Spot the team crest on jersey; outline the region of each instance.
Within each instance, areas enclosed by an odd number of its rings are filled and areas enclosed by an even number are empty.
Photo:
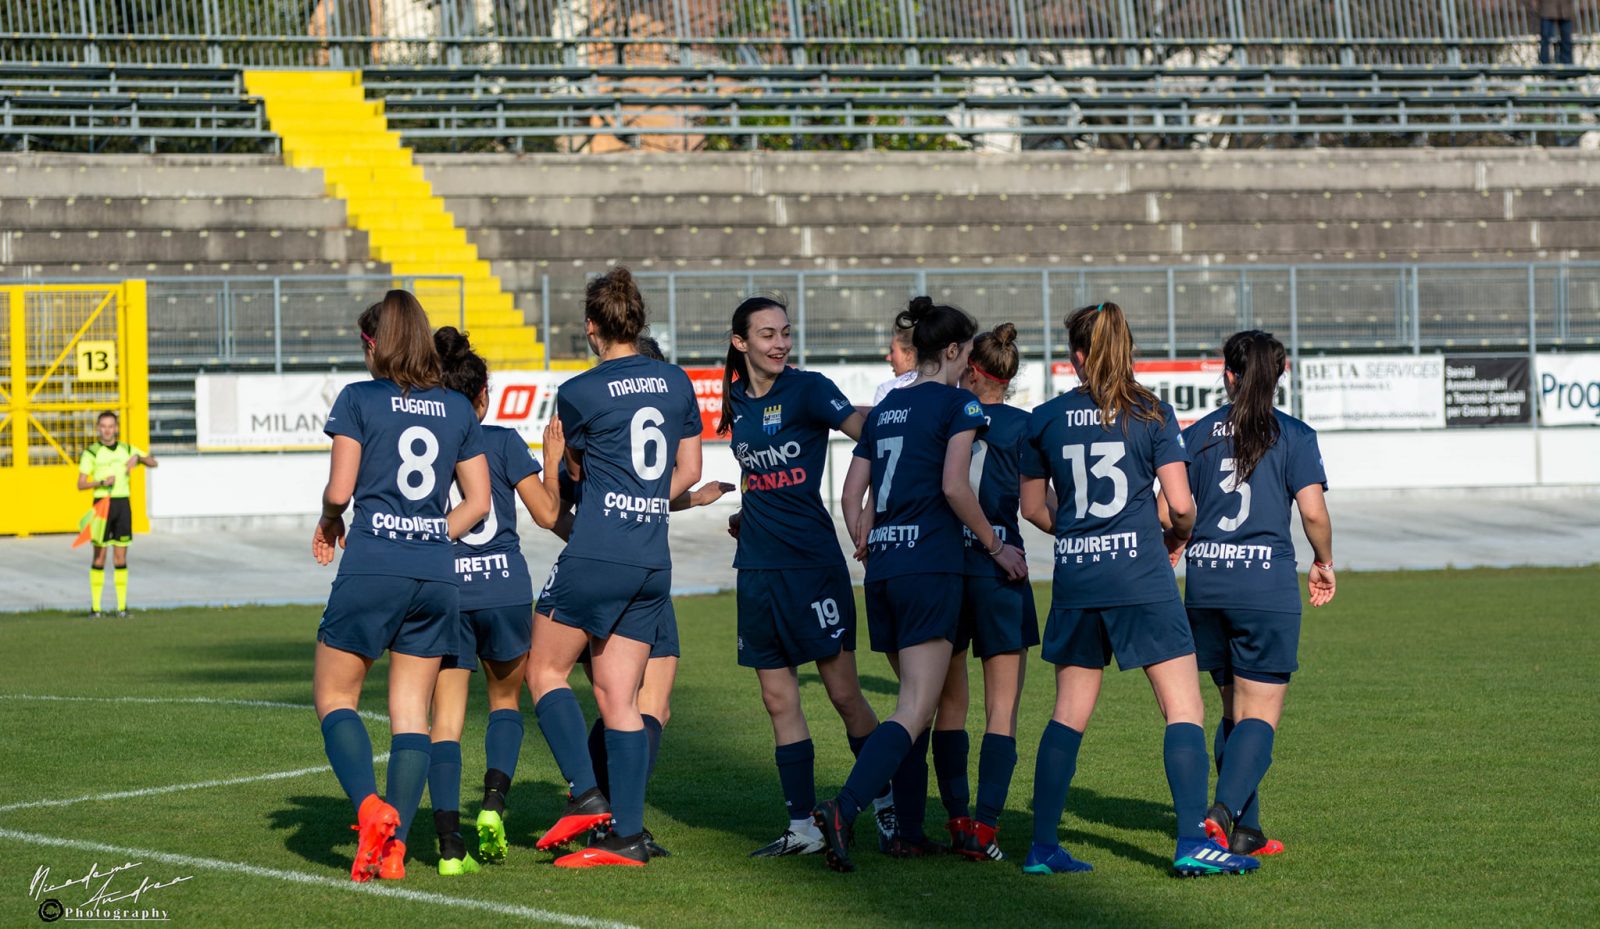
[[[966,415],[977,417],[984,416],[983,411],[980,403],[976,401],[972,401],[967,404],[965,408]]]
[[[782,406],[778,404],[764,408],[762,426],[765,433],[769,435],[775,435],[781,426]]]

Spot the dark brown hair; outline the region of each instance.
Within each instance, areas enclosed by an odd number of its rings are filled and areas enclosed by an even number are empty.
[[[1136,382],[1134,372],[1134,343],[1123,309],[1113,301],[1098,304],[1082,307],[1072,313],[1066,324],[1071,352],[1084,354],[1084,361],[1079,372],[1082,386],[1100,410],[1104,427],[1120,421],[1126,429],[1126,413],[1145,421],[1165,423],[1156,394]]]
[[[382,300],[368,307],[359,317],[358,324],[362,333],[368,339],[371,356],[369,367],[374,377],[391,380],[404,391],[437,387],[441,382],[441,366],[426,313],[417,298],[407,290],[389,290]]]
[[[733,412],[729,400],[735,375],[745,383],[749,383],[750,375],[746,353],[738,350],[732,343],[733,335],[748,340],[750,317],[756,312],[768,309],[779,309],[787,315],[787,306],[774,297],[764,296],[754,296],[743,301],[734,311],[730,326],[730,340],[724,366],[723,387],[723,406],[717,429],[719,435],[730,434],[733,422]]]
[[[635,349],[640,355],[655,361],[667,361],[657,339],[647,335],[640,335],[635,342]]]
[[[910,341],[916,353],[918,367],[937,363],[940,355],[949,345],[963,343],[971,339],[977,331],[977,323],[964,311],[953,306],[936,305],[930,297],[925,295],[912,298],[907,309],[896,315],[895,323],[897,330],[910,332]]]
[[[462,394],[475,403],[488,383],[488,373],[486,363],[473,349],[466,334],[449,325],[434,332],[434,343],[442,366],[441,382],[443,386]]]
[[[594,322],[599,339],[607,344],[635,343],[646,327],[647,313],[643,299],[627,267],[617,266],[607,273],[588,281],[585,294],[585,318]]]
[[[1015,346],[1016,326],[1008,322],[999,324],[990,331],[979,334],[975,337],[970,357],[970,363],[983,374],[999,381],[1011,381],[1017,374],[1020,367],[1020,356]]]
[[[1232,431],[1233,454],[1237,482],[1246,481],[1262,458],[1278,439],[1280,428],[1274,410],[1274,398],[1278,381],[1286,369],[1287,353],[1282,343],[1269,333],[1261,330],[1250,330],[1233,334],[1225,344],[1223,352],[1225,366],[1235,379],[1230,394],[1232,404],[1228,418]]]

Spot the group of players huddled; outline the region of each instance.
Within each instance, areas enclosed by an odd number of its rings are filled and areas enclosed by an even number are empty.
[[[871,407],[855,407],[826,376],[789,367],[791,320],[778,298],[748,298],[732,312],[720,428],[743,472],[741,509],[729,522],[736,541],[738,664],[754,669],[772,723],[788,828],[754,858],[822,853],[832,869],[848,872],[854,820],[871,806],[881,852],[901,859],[948,852],[987,862],[1006,859],[996,832],[1017,760],[1016,729],[1028,649],[1037,645],[1056,670],[1056,701],[1037,748],[1028,874],[1090,870],[1058,844],[1057,827],[1107,664],[1144,668],[1166,721],[1163,757],[1179,825],[1172,869],[1183,875],[1243,873],[1283,847],[1262,834],[1257,799],[1298,646],[1301,603],[1289,520],[1296,505],[1316,558],[1308,576],[1312,604],[1327,604],[1335,590],[1323,468],[1313,430],[1273,407],[1286,352],[1267,332],[1238,332],[1223,348],[1229,403],[1180,433],[1173,409],[1134,380],[1133,342],[1122,308],[1111,302],[1079,308],[1066,322],[1072,363],[1082,384],[1028,412],[1004,403],[1021,364],[1011,323],[983,332],[966,312],[919,297],[894,319],[897,378]],[[433,806],[441,874],[465,874],[508,854],[503,818],[523,736],[519,694],[526,681],[539,725],[570,791],[565,812],[536,842],[544,850],[588,838],[557,867],[641,866],[666,853],[644,824],[645,801],[680,654],[671,591],[668,514],[717,500],[731,485],[701,485],[701,419],[691,380],[647,338],[645,303],[626,268],[589,282],[583,323],[598,365],[562,383],[539,463],[516,431],[479,424],[489,406],[488,368],[453,327],[431,332],[423,309],[408,292],[392,291],[358,320],[371,379],[343,389],[327,419],[333,457],[312,553],[325,566],[345,547],[318,633],[313,693],[330,764],[357,811],[358,846],[351,878],[403,878],[408,832],[425,787]],[[843,488],[843,519],[866,573],[865,600],[871,648],[886,654],[901,683],[894,713],[881,722],[863,696],[855,664],[856,594],[821,491],[831,431],[857,442]],[[817,802],[813,745],[801,705],[798,668],[812,663],[842,721],[856,761],[837,796]],[[488,693],[487,763],[474,857],[460,834],[461,749],[470,672],[482,667]],[[391,739],[385,791],[377,792],[371,744],[356,708],[366,671],[388,650]],[[1042,641],[1019,531],[1022,518],[1054,537],[1054,584]],[[537,524],[567,541],[537,601],[516,531],[518,497]],[[969,784],[967,651],[982,661],[985,721],[975,802]],[[932,842],[924,832],[929,747],[951,844]],[[1209,671],[1223,694],[1224,717],[1207,752],[1198,671]],[[568,679],[582,663],[601,716],[589,730]],[[1188,561],[1185,596],[1173,576],[1180,558]],[[1213,804],[1206,805],[1213,755],[1218,774]]]

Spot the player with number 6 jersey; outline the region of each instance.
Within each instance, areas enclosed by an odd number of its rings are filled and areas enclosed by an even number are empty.
[[[528,677],[540,726],[574,795],[565,814],[539,839],[539,848],[551,848],[610,820],[612,829],[584,849],[556,860],[560,867],[641,866],[650,860],[642,822],[649,766],[649,743],[638,702],[638,689],[653,647],[678,640],[672,604],[668,519],[671,500],[698,481],[701,465],[699,408],[690,379],[679,367],[639,356],[635,344],[647,324],[644,303],[628,269],[619,267],[587,284],[585,298],[585,335],[601,363],[563,383],[557,399],[569,471],[584,487],[567,546],[555,566],[550,593],[554,615],[537,615]],[[596,784],[582,716],[567,680],[585,646],[591,649],[596,699],[604,722],[611,792],[608,801]]]
[[[1173,869],[1183,875],[1242,872],[1258,866],[1254,859],[1235,855],[1207,840],[1204,821],[1208,760],[1192,638],[1167,553],[1187,538],[1195,515],[1186,472],[1188,459],[1172,408],[1135,381],[1131,330],[1120,306],[1107,302],[1075,310],[1067,322],[1071,359],[1082,385],[1037,407],[1030,415],[1021,504],[1024,516],[1055,536],[1052,607],[1041,647],[1044,657],[1056,666],[1057,697],[1052,718],[1042,735],[1036,761],[1033,844],[1023,870],[1041,875],[1091,869],[1058,845],[1057,831],[1084,732],[1097,700],[1104,668],[1114,654],[1121,668],[1143,667],[1167,721],[1163,757],[1179,825]],[[1164,537],[1153,488],[1157,480],[1172,522],[1170,534]],[[1047,507],[1047,481],[1059,500],[1053,512]]]
[[[372,380],[350,384],[337,396],[324,428],[333,441],[330,475],[312,545],[314,559],[326,566],[345,547],[317,636],[313,696],[330,764],[357,811],[358,848],[351,879],[403,878],[407,834],[427,779],[431,758],[428,709],[442,657],[458,652],[459,599],[451,543],[489,513],[489,476],[478,419],[465,396],[441,386],[441,368],[424,310],[411,293],[395,290],[361,314],[359,327]],[[389,697],[392,736],[385,795],[377,795],[370,741],[356,708],[367,671],[384,650],[390,652]],[[452,509],[449,504],[452,472],[460,486],[463,502]],[[343,514],[353,497],[354,514],[347,538]]]
[[[1208,834],[1235,853],[1262,855],[1281,853],[1283,844],[1266,838],[1260,823],[1258,787],[1266,773],[1289,679],[1296,668],[1302,608],[1290,529],[1291,507],[1297,506],[1315,557],[1309,577],[1311,605],[1321,607],[1333,599],[1332,531],[1324,497],[1326,480],[1315,432],[1308,425],[1274,408],[1274,397],[1288,360],[1284,346],[1268,333],[1254,330],[1234,334],[1224,345],[1224,380],[1231,402],[1189,427],[1184,434],[1193,458],[1189,467],[1198,513],[1195,530],[1183,553],[1187,567],[1186,602],[1200,669],[1210,672],[1222,695],[1224,713],[1212,745],[1219,774],[1214,802],[1207,816]]]
[[[859,751],[878,722],[862,694],[855,664],[856,610],[850,575],[821,496],[831,430],[858,439],[864,418],[825,376],[786,367],[792,343],[788,309],[774,297],[751,297],[733,311],[723,382],[725,403],[718,431],[729,435],[742,471],[742,509],[737,518],[737,663],[754,669],[774,731],[776,764],[790,823],[776,840],[752,852],[752,858],[821,853],[824,842],[810,815],[816,805],[813,743],[801,705],[798,667],[813,662],[832,703],[841,716],[852,751]],[[892,808],[887,797],[876,798],[881,835],[892,839]]]

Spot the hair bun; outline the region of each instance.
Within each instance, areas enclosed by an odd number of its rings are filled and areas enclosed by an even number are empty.
[[[933,311],[935,305],[931,297],[926,295],[920,295],[911,300],[905,315],[913,326]]]
[[[991,331],[1000,348],[1010,348],[1016,342],[1017,331],[1015,325],[1009,322],[1005,322],[998,325]]]
[[[436,350],[443,360],[447,360],[464,356],[471,353],[472,349],[468,338],[465,333],[452,326],[445,326],[438,329],[433,336]]]

